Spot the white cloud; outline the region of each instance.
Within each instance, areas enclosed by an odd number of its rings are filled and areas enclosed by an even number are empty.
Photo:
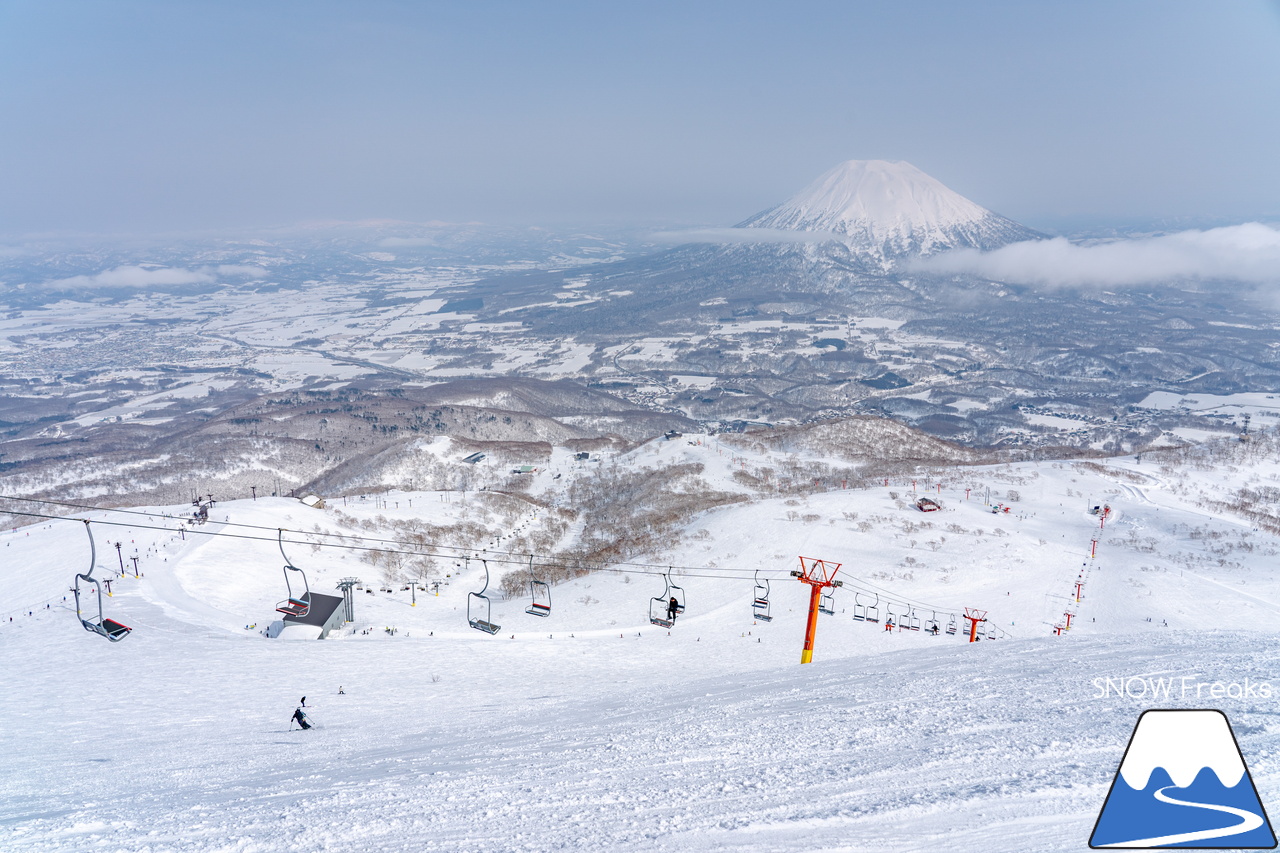
[[[223,277],[252,277],[261,276],[265,270],[256,266],[236,265],[205,266],[194,269],[124,265],[92,275],[81,275],[44,282],[44,287],[51,289],[68,290],[108,288],[145,288],[175,285],[212,283]]]
[[[1108,287],[1188,281],[1237,281],[1255,284],[1280,283],[1280,231],[1257,222],[1202,231],[1192,230],[1162,236],[1088,245],[1073,244],[1064,238],[1015,243],[987,253],[967,248],[913,261],[908,269],[921,272],[974,275],[993,280],[1051,287],[1097,286]]]
[[[712,228],[657,232],[649,236],[653,242],[672,244],[705,243],[728,243],[732,244],[749,243],[817,243],[843,240],[838,234],[821,231],[796,231],[780,229],[741,227],[743,228]]]

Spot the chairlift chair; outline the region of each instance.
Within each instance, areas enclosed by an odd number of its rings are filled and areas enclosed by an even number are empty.
[[[921,627],[921,620],[915,613],[914,608],[910,608],[906,616],[903,626],[906,630],[919,631]]]
[[[91,544],[91,553],[90,566],[87,573],[77,573],[73,588],[77,616],[85,630],[102,636],[113,642],[117,642],[123,639],[131,632],[131,628],[115,620],[105,617],[103,612],[102,591],[102,582],[92,576],[96,560],[96,548],[88,520],[82,519]],[[97,616],[87,616],[81,611],[81,580],[93,585],[97,596]]]
[[[468,622],[471,627],[491,635],[497,634],[500,630],[500,626],[493,623],[491,619],[491,603],[485,593],[490,580],[490,575],[486,560],[481,559],[485,572],[485,584],[479,592],[468,593],[467,606],[467,614]]]
[[[549,583],[537,578],[533,570],[533,556],[530,554],[529,561],[530,589],[531,593],[531,603],[525,612],[530,615],[542,617],[548,617],[551,612],[551,600]]]
[[[861,597],[864,593],[855,593],[855,599],[853,609],[853,619],[856,621],[872,621],[868,619],[870,608],[874,606],[862,602]],[[878,594],[875,598],[878,604]]]
[[[819,600],[818,608],[821,613],[830,615],[834,615],[833,592],[821,592]]]
[[[903,615],[905,611],[901,606],[889,601],[886,605],[886,622],[902,630],[904,626],[904,620]]]
[[[297,618],[303,618],[308,615],[310,608],[310,596],[309,585],[303,570],[292,565],[283,548],[283,529],[278,529],[278,545],[285,562],[283,569],[288,595],[287,599],[278,603],[275,609],[279,612]],[[289,575],[290,571],[297,572],[302,579],[303,592],[296,597],[293,593]]]
[[[671,583],[669,571],[663,575],[665,584],[664,593],[651,599],[649,609],[650,622],[655,625],[670,629],[674,624],[674,620],[669,616],[671,599],[675,598],[676,602],[675,614],[683,613],[685,599],[683,589]]]
[[[956,634],[958,630],[958,622],[955,614],[950,614],[949,621],[945,630],[947,634],[952,635]]]
[[[878,624],[880,622],[879,603],[878,593],[873,604],[865,606],[865,621]]]
[[[761,579],[758,568],[755,573],[755,585],[753,607],[753,617],[758,620],[767,622],[771,621],[769,596],[770,592],[768,579]]]
[[[682,587],[669,582],[669,578],[671,570],[669,566],[668,571],[668,582],[670,586],[669,596],[676,598],[677,603],[676,610],[677,615],[682,614],[685,610],[685,593]]]
[[[932,611],[931,618],[926,622],[925,631],[930,634],[936,636],[940,630],[936,615],[936,611]]]

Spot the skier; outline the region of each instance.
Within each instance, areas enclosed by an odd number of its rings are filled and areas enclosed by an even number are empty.
[[[300,702],[300,706],[304,708],[306,707],[305,698],[305,694],[303,697],[302,695]]]
[[[300,706],[295,711],[292,719],[297,722],[302,729],[309,729],[313,726],[307,721],[307,716]]]
[[[673,595],[669,600],[667,609],[668,619],[674,622],[678,611],[679,605],[677,598]]]

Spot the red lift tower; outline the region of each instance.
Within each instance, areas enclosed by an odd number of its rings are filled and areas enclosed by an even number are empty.
[[[965,619],[970,621],[969,642],[977,642],[977,637],[976,633],[979,622],[986,622],[987,611],[970,608],[965,607]]]
[[[820,559],[800,557],[801,569],[792,571],[792,575],[811,586],[809,613],[801,659],[802,665],[811,662],[813,653],[820,602],[824,590],[842,586],[842,582],[834,579],[842,564],[828,562]]]

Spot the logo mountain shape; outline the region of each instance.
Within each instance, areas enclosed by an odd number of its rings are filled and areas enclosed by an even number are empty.
[[[1089,841],[1090,848],[1274,849],[1278,844],[1226,716],[1218,710],[1149,710],[1141,714]]]

